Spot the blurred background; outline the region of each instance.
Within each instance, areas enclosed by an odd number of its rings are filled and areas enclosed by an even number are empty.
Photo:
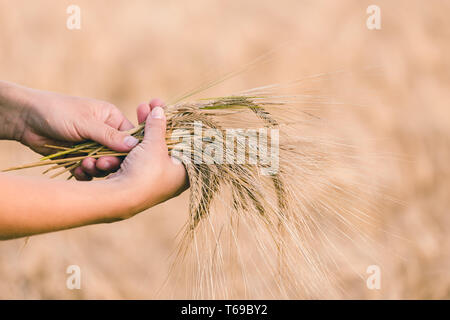
[[[259,56],[273,50],[269,62],[256,65],[252,70],[213,89],[212,94],[233,92],[265,84],[322,74],[320,83],[314,82],[310,85],[328,93],[330,99],[366,106],[346,118],[352,123],[350,135],[366,138],[370,152],[390,155],[377,163],[375,170],[392,201],[379,197],[381,225],[397,231],[400,239],[377,235],[376,242],[398,253],[385,252],[382,267],[382,285],[380,290],[368,290],[365,281],[349,270],[335,270],[342,279],[342,298],[450,298],[450,40],[449,2],[440,1],[366,1],[362,0],[328,1],[307,0],[155,1],[96,0],[50,1],[0,0],[0,79],[35,88],[100,99],[113,103],[135,122],[135,107],[156,96],[167,100],[199,85],[204,81],[241,68]],[[27,299],[188,298],[182,285],[169,284],[170,294],[158,294],[172,262],[167,258],[176,246],[175,236],[187,219],[188,191],[182,196],[146,211],[129,220],[109,225],[99,225],[32,237],[25,246],[24,239],[0,242],[0,299]],[[17,143],[0,141],[0,169],[36,160],[38,156]],[[66,268],[74,263],[82,269],[82,290],[66,289]],[[366,8],[374,3],[381,8],[381,30],[368,30]],[[66,8],[72,4],[81,7],[81,30],[68,30]],[[42,171],[32,169],[18,174],[37,175]],[[353,260],[354,267],[366,269]]]

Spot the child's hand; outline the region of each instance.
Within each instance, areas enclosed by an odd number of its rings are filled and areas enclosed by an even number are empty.
[[[188,186],[188,182],[186,170],[181,162],[169,156],[165,139],[166,129],[166,120],[162,106],[161,100],[154,99],[150,104],[141,104],[138,108],[138,119],[140,123],[146,121],[144,140],[134,148],[128,155],[122,163],[120,169],[110,177],[110,179],[117,180],[126,188],[133,190],[134,199],[131,200],[137,205],[136,211],[140,211],[169,199],[183,192]]]

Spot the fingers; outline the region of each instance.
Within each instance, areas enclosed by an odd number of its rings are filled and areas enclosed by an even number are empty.
[[[164,151],[167,155],[167,148],[165,139],[166,131],[166,120],[163,108],[159,106],[155,106],[152,110],[147,117],[145,127],[144,137],[143,142],[152,146],[152,149],[157,150]]]
[[[137,111],[138,123],[141,124],[146,120],[151,110],[157,106],[163,106],[164,104],[162,100],[158,98],[153,98],[148,104],[146,103],[142,103],[138,106]]]
[[[144,142],[152,148],[152,153],[160,153],[167,156],[167,148],[165,140],[166,120],[162,107],[163,103],[161,99],[153,99],[148,103],[143,103],[138,106],[137,111],[138,123],[146,122]],[[119,125],[116,120],[115,124],[93,123],[90,125],[92,129],[89,138],[118,152],[128,152],[138,144],[138,140],[122,130],[129,130],[134,127],[125,117],[122,121]],[[104,157],[97,159],[90,157],[83,160],[79,168],[71,171],[77,180],[86,181],[90,180],[94,177],[103,177],[114,171],[118,170],[121,163],[121,159],[116,157]]]
[[[164,103],[161,99],[157,98],[155,98],[151,100],[149,104],[151,109],[152,109],[157,106],[163,106],[164,104]]]
[[[81,164],[81,168],[85,174],[92,176],[97,176],[99,173],[96,168],[96,159],[92,158],[87,158],[83,160]]]
[[[126,152],[132,149],[137,143],[136,139],[128,135],[125,131],[131,130],[134,126],[121,112],[117,111],[103,124],[91,125],[91,139],[96,141],[108,147],[113,150],[121,152]],[[96,159],[90,157],[83,160],[80,166],[81,170],[85,173],[80,178],[85,180],[86,176],[93,177],[102,177],[106,176],[110,173],[116,171],[120,166],[121,159],[114,157],[104,157]],[[74,172],[79,174],[79,171]]]
[[[118,129],[121,131],[126,131],[130,130],[134,128],[134,126],[128,119],[124,118],[121,124],[120,124]]]
[[[77,167],[77,168],[72,171],[71,171],[75,178],[80,181],[88,181],[92,180],[92,176],[91,176],[84,172],[82,168],[81,167]]]
[[[90,123],[91,128],[88,138],[89,138],[113,150],[120,152],[125,152],[129,151],[136,146],[139,141],[135,137],[131,136],[126,132],[120,131],[106,124],[97,122]]]
[[[150,105],[146,103],[143,103],[139,105],[137,109],[137,113],[138,123],[141,124],[145,121],[147,117],[151,110],[150,107]]]
[[[96,162],[96,166],[97,170],[99,170],[103,172],[111,172],[115,171],[119,169],[122,160],[116,157],[100,157]]]
[[[103,177],[119,169],[121,161],[118,157],[103,157],[96,159],[90,157],[83,160],[80,167],[86,175],[93,177]]]
[[[111,104],[108,118],[104,121],[104,123],[112,127],[121,131],[126,131],[130,130],[135,127],[134,126],[124,115],[118,108],[112,105]]]

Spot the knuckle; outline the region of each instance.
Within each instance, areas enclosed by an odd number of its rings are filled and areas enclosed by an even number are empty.
[[[103,101],[99,101],[99,104],[100,108],[108,110],[115,110],[117,109],[115,105],[109,102]]]
[[[106,127],[103,134],[104,134],[105,141],[113,141],[116,135],[116,131],[112,128],[110,127]]]
[[[148,124],[146,130],[152,131],[156,131],[161,132],[165,131],[165,122],[160,119],[152,119],[153,121]]]

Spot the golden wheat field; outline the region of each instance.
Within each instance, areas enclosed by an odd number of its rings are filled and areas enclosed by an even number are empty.
[[[327,162],[317,173],[327,182],[339,185],[346,192],[338,192],[335,188],[316,190],[308,176],[291,176],[295,195],[323,201],[337,213],[348,210],[369,217],[371,224],[354,223],[352,232],[340,230],[338,218],[333,226],[322,224],[319,231],[331,241],[304,244],[317,260],[327,266],[320,274],[295,259],[290,262],[299,287],[286,293],[261,265],[265,258],[257,255],[250,234],[263,231],[244,226],[239,237],[239,255],[225,252],[220,265],[208,260],[215,235],[207,234],[196,239],[211,270],[201,273],[194,255],[172,269],[173,255],[179,243],[179,233],[188,218],[189,192],[127,220],[31,237],[27,242],[23,239],[0,242],[0,299],[150,299],[173,298],[269,298],[448,299],[450,295],[450,36],[449,2],[399,0],[393,1],[309,1],[305,0],[191,1],[98,0],[54,1],[0,0],[0,79],[36,88],[109,101],[117,106],[136,124],[135,108],[140,103],[157,96],[167,101],[204,82],[243,68],[260,56],[266,57],[240,74],[199,95],[215,97],[269,84],[302,79],[293,92],[309,97],[304,109],[321,119],[315,127],[288,131],[291,136],[313,138],[309,152],[315,155],[315,142],[340,137],[353,147],[321,149]],[[0,141],[0,169],[38,160],[38,155],[15,142]],[[66,286],[68,265],[79,265],[82,273],[82,290],[69,290]],[[381,10],[381,30],[369,30],[366,25],[368,5],[377,4]],[[81,30],[68,30],[66,8],[72,4],[81,7]],[[372,265],[380,266],[382,286],[374,291],[367,287],[367,268]],[[214,210],[214,223],[220,224],[222,208],[219,202]],[[24,175],[39,175],[42,169],[36,168],[17,172]],[[338,153],[350,152],[358,161],[346,162],[350,155]],[[360,231],[368,237],[356,237]],[[323,277],[333,280],[324,284]]]

